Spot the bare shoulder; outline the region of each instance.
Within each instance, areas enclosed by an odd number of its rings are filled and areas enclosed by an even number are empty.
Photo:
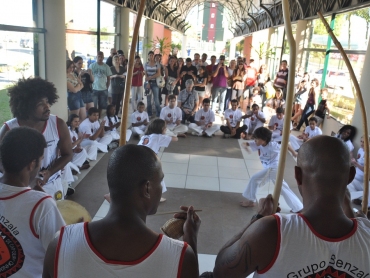
[[[61,138],[62,140],[62,137],[67,136],[69,139],[69,134],[68,127],[65,121],[62,119],[58,117],[57,118],[57,125],[58,131],[61,136]]]
[[[192,277],[197,278],[199,277],[198,266],[198,262],[195,254],[192,248],[188,245],[185,252],[183,259],[181,271],[181,278],[190,278]]]

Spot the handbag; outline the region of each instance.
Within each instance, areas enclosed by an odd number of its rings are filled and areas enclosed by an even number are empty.
[[[166,84],[166,89],[167,87],[168,92],[172,93],[172,92],[174,89],[176,85],[175,83],[174,85],[174,83],[176,79],[177,78],[172,77],[168,77],[168,80]]]
[[[158,76],[156,79],[157,86],[160,88],[164,88],[165,86],[165,81],[164,76]]]

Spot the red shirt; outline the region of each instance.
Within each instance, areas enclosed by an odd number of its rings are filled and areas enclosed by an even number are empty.
[[[132,86],[137,87],[139,87],[143,85],[143,75],[141,74],[135,74],[137,75],[133,75],[132,82]],[[133,73],[134,74],[139,71],[143,72],[144,70],[144,69],[141,65],[139,68],[135,67],[134,66]]]
[[[208,75],[210,78],[210,80],[206,83],[212,83],[213,81],[212,70],[213,72],[213,65],[210,65],[206,66],[206,68]]]
[[[254,86],[256,84],[257,78],[257,71],[256,69],[249,66],[246,69],[246,71],[247,77],[245,82],[246,86]]]

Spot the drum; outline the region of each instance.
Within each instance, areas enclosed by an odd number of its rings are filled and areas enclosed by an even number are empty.
[[[161,228],[162,232],[169,237],[175,239],[179,239],[184,234],[183,230],[183,226],[185,222],[185,220],[184,219],[170,218]]]
[[[73,201],[69,200],[59,200],[61,201],[56,201],[57,206],[63,218],[67,225],[74,224],[81,222],[91,222],[92,219],[89,213],[84,207],[77,203]]]

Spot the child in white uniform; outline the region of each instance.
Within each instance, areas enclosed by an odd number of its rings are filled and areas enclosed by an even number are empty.
[[[117,129],[118,128],[120,127],[121,123],[116,115],[115,116],[116,110],[115,105],[108,105],[106,110],[108,114],[104,117],[105,125],[104,129],[106,134],[110,134],[112,137],[112,141],[116,143],[120,140],[120,134]],[[128,142],[129,141],[132,134],[132,130],[126,130],[126,142]],[[119,145],[115,146],[116,147]]]
[[[323,135],[321,129],[316,126],[317,124],[317,120],[314,116],[309,119],[309,126],[306,127],[304,132],[300,135],[298,136],[290,135],[289,140],[292,147],[293,151],[292,153],[294,157],[297,157],[297,150],[301,147],[303,143],[312,138],[319,135]]]
[[[249,147],[253,150],[258,150],[259,152],[260,159],[264,169],[252,176],[245,190],[242,195],[248,200],[240,202],[240,205],[244,207],[255,207],[257,187],[262,185],[266,182],[271,181],[275,184],[280,153],[280,144],[271,140],[272,132],[266,128],[260,127],[254,131],[254,142],[250,141],[245,143],[247,147]],[[291,208],[291,212],[297,213],[303,209],[303,204],[290,188],[287,183],[283,179],[281,193],[287,203]]]
[[[175,105],[177,105],[176,100],[176,96],[174,95],[169,95],[168,98],[168,106],[166,106],[161,109],[160,118],[166,122],[167,128],[166,135],[168,135],[174,137],[186,137],[185,133],[188,131],[188,127],[185,125],[181,124],[182,118],[182,112],[180,108]]]
[[[344,125],[338,132],[336,136],[338,138],[342,140],[347,146],[351,156],[352,159],[353,157],[353,153],[354,147],[352,141],[356,134],[356,129],[354,126],[348,125]]]
[[[364,139],[362,136],[360,142],[361,146],[358,150],[357,156],[357,160],[353,158],[351,159],[352,165],[356,166],[356,174],[353,180],[347,187],[349,191],[351,194],[351,199],[354,199],[353,202],[358,205],[361,205],[363,199],[359,198],[363,195],[364,185],[364,174],[365,160],[364,143]],[[370,196],[370,191],[369,193],[369,198]]]
[[[226,121],[226,125],[220,127],[220,130],[224,133],[224,137],[227,138],[234,138],[239,139],[240,137],[241,132],[243,131],[240,127],[240,123],[242,116],[242,115],[241,111],[237,108],[238,106],[238,102],[236,99],[232,99],[234,100],[231,100],[231,104],[232,108],[225,111],[225,113],[224,117]]]
[[[104,129],[105,123],[104,119],[100,124],[99,121],[99,111],[96,107],[91,107],[88,112],[89,116],[81,123],[79,128],[81,133],[85,134],[87,137],[82,140],[81,145],[83,147],[94,145],[102,152],[108,152],[108,146],[112,141],[112,136],[109,134],[105,134]]]
[[[273,115],[271,118],[268,126],[269,128],[272,132],[272,140],[279,142],[282,138],[282,134],[284,126],[284,112],[283,108],[279,107],[276,110],[276,115]],[[290,124],[290,131],[293,128],[291,122]]]
[[[144,135],[146,129],[149,123],[149,117],[146,111],[144,111],[145,109],[145,105],[144,103],[140,101],[137,105],[137,109],[135,112],[131,114],[131,123],[132,129],[131,129],[133,134],[142,137],[140,136]]]
[[[202,102],[202,109],[198,110],[195,115],[195,123],[190,123],[189,125],[189,129],[193,131],[192,133],[193,135],[202,136],[212,137],[212,136],[216,131],[220,130],[220,125],[214,124],[213,123],[215,120],[215,116],[214,112],[210,109],[210,100],[209,98],[205,98]]]
[[[266,121],[265,116],[263,112],[259,110],[259,105],[257,104],[253,104],[252,106],[252,110],[247,112],[242,118],[243,120],[244,118],[244,126],[248,126],[247,127],[248,138],[249,140],[255,129],[256,129],[263,126]]]
[[[157,155],[161,147],[168,147],[171,141],[178,141],[178,139],[179,138],[166,135],[166,124],[164,120],[160,119],[155,119],[149,124],[146,132],[144,136],[142,136],[138,144],[138,145],[142,145],[151,148]],[[163,188],[162,193],[166,192],[167,190],[165,184],[163,179],[161,183]],[[161,202],[165,201],[166,199],[165,198],[161,198]]]

